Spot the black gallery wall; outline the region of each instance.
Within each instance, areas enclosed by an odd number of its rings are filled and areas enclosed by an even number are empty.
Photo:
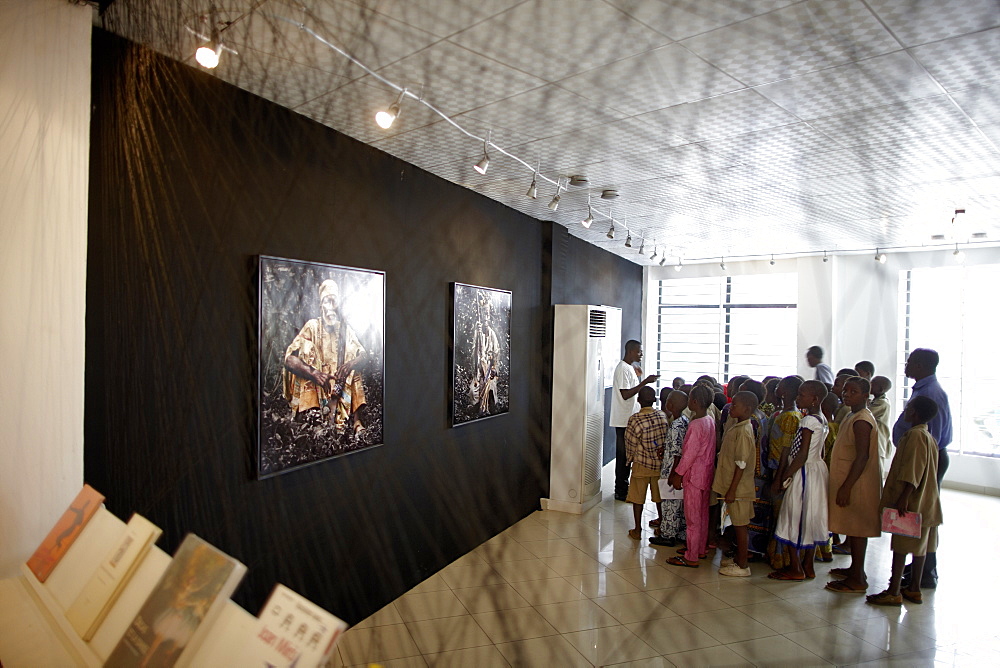
[[[285,583],[353,624],[538,507],[547,492],[551,389],[552,303],[604,303],[624,308],[625,338],[638,336],[642,269],[572,237],[559,225],[531,218],[186,66],[96,29],[93,36],[92,119],[86,332],[85,479],[107,496],[108,509],[124,518],[137,511],[165,529],[158,546],[172,553],[187,532],[194,532],[247,564],[248,573],[233,599],[255,613],[276,581]],[[264,480],[256,480],[257,256],[266,255],[385,271],[384,444]],[[510,413],[456,428],[448,426],[452,281],[512,290]]]

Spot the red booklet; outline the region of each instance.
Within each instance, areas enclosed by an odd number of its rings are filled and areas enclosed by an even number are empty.
[[[105,497],[90,486],[86,484],[40,545],[26,563],[40,582],[44,583],[62,558],[104,501]]]
[[[882,531],[893,534],[916,538],[921,537],[921,514],[916,512],[907,512],[904,516],[900,516],[896,508],[884,508],[882,515]]]

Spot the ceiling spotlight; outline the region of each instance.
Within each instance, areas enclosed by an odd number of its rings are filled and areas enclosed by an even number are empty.
[[[627,231],[627,237],[624,245],[625,245],[626,248],[630,248],[632,247],[630,231]]]
[[[537,186],[536,179],[533,175],[533,178],[528,190],[526,193],[526,196],[532,199],[537,199]]]
[[[662,266],[665,264],[666,258],[664,255],[660,260],[659,265]]]
[[[638,252],[640,255],[644,254],[644,237],[641,237],[640,246]]]
[[[775,264],[775,260],[773,254],[772,254],[769,262],[770,266],[774,266]]]
[[[829,259],[826,251],[824,251],[823,260],[824,263],[828,262],[828,258]]]
[[[561,199],[561,195],[557,193],[550,202],[547,206],[550,210],[555,211],[557,210]]]
[[[887,255],[884,253],[879,251],[877,247],[875,257],[875,261],[881,264],[885,264],[887,260]]]
[[[594,220],[593,216],[592,211],[588,205],[588,214],[586,218],[581,221],[581,223],[585,228],[589,229],[591,226]]]
[[[614,222],[612,221],[611,225],[606,235],[608,239],[614,239]]]
[[[953,253],[953,257],[958,264],[964,262],[965,256],[965,252],[959,249],[957,243],[956,244],[955,249]]]
[[[210,8],[208,19],[210,23],[211,27],[210,37],[207,44],[204,44],[197,49],[195,55],[195,59],[199,64],[208,69],[213,69],[218,66],[222,45],[218,25],[215,5]]]
[[[491,139],[491,130],[484,142],[483,150],[484,152],[482,159],[474,165],[474,169],[480,174],[485,175],[489,167],[490,161],[488,153],[488,146]]]
[[[721,258],[720,267],[724,272],[727,269],[726,264],[724,258]]]
[[[381,110],[376,113],[375,118],[376,123],[383,129],[389,129],[397,118],[400,112],[400,105],[406,91],[404,88],[399,94],[395,102],[389,106],[387,110]]]
[[[674,270],[679,273],[682,269],[682,262],[679,257],[677,264],[675,265],[674,266]]]
[[[655,260],[658,254],[656,246],[654,244],[654,250],[650,257],[651,260]]]

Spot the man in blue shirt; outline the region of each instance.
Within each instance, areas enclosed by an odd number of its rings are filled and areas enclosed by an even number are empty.
[[[822,361],[824,353],[820,346],[811,346],[806,352],[805,356],[807,363],[810,367],[815,368],[815,379],[826,384],[829,388],[834,382],[834,377],[831,367]]]
[[[939,355],[935,350],[919,348],[912,351],[907,359],[903,374],[915,381],[909,400],[921,396],[925,396],[933,400],[938,408],[938,413],[927,425],[927,429],[937,442],[938,448],[938,463],[937,480],[939,488],[949,464],[947,447],[952,441],[952,419],[947,395],[936,378],[936,371],[939,361]],[[921,588],[935,588],[938,577],[936,566],[936,552],[927,552],[921,584]],[[892,429],[892,440],[895,447],[911,425],[904,419],[905,407]]]

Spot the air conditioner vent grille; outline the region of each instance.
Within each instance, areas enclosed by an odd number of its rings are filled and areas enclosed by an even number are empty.
[[[593,309],[589,311],[589,337],[594,338],[605,338],[607,334],[607,315],[605,311]]]

